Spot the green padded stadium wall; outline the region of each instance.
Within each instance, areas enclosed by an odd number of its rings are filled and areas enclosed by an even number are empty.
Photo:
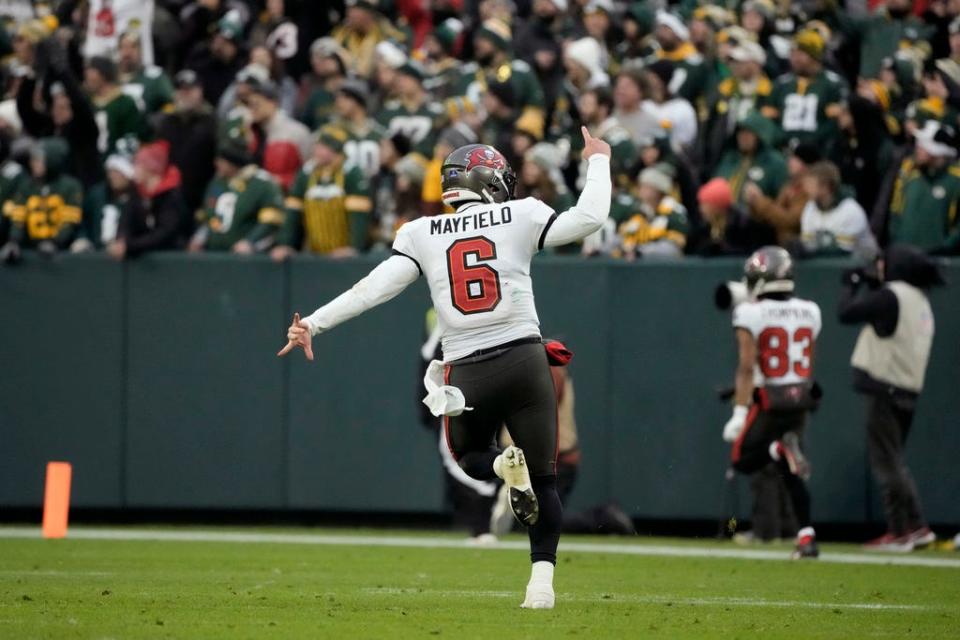
[[[422,281],[399,298],[315,340],[316,363],[275,357],[293,310],[306,313],[349,286],[377,262],[376,256],[344,262],[300,258],[279,266],[264,259],[169,254],[118,265],[101,256],[32,258],[18,268],[0,268],[0,508],[40,506],[45,461],[60,459],[74,463],[73,505],[80,507],[279,509],[436,512],[444,507],[436,434],[419,425],[419,351],[429,299]],[[576,384],[577,417],[584,457],[573,507],[616,501],[634,515],[649,518],[715,518],[721,503],[728,448],[718,437],[730,408],[716,400],[716,388],[731,384],[735,356],[728,316],[711,305],[714,285],[739,273],[739,260],[689,261],[676,264],[545,258],[534,264],[535,286],[544,334],[565,339],[577,354],[570,368]],[[880,517],[864,449],[863,400],[851,391],[848,361],[857,331],[837,324],[834,313],[843,261],[801,263],[798,272],[799,293],[820,303],[825,315],[816,368],[827,395],[808,427],[814,518],[821,521],[862,522]],[[960,433],[954,400],[960,378],[960,293],[948,288],[933,294],[938,329],[926,388],[910,438],[908,457],[932,522],[960,524],[960,477],[954,462],[960,450]],[[960,284],[960,261],[947,267],[948,278]],[[747,516],[745,483],[740,482],[741,513]]]

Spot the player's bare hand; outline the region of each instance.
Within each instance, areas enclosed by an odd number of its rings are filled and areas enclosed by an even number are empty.
[[[291,326],[288,329],[288,343],[278,352],[277,356],[284,356],[295,348],[299,347],[303,348],[307,359],[311,362],[314,358],[312,348],[312,337],[309,328],[300,318],[299,313],[295,313]]]
[[[584,146],[582,154],[583,158],[587,159],[591,156],[597,154],[605,155],[609,158],[611,155],[611,149],[608,143],[599,138],[593,138],[586,127],[582,125],[581,129],[584,140]]]

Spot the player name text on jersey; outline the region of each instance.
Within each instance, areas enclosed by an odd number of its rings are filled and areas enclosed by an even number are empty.
[[[438,217],[430,221],[430,235],[440,235],[450,233],[457,233],[470,230],[476,230],[498,226],[512,222],[512,214],[509,206],[504,206],[498,210],[487,210],[469,214],[463,213]]]

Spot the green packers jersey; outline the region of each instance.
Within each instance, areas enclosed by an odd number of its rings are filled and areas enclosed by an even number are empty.
[[[351,247],[360,250],[366,248],[372,204],[369,194],[370,190],[367,178],[362,169],[356,165],[318,168],[314,161],[309,161],[299,172],[286,199],[287,219],[279,239],[279,243],[291,246],[303,245],[309,252],[328,253],[338,248]]]
[[[344,150],[347,160],[347,165],[360,167],[367,178],[371,178],[380,171],[380,142],[386,135],[386,128],[370,118],[360,126],[341,121],[340,124],[347,133],[348,138],[344,145]]]
[[[689,225],[686,209],[679,202],[668,196],[662,199],[658,205],[655,212],[649,212],[644,204],[637,201],[634,210],[642,211],[631,216],[619,226],[619,232],[623,240],[623,249],[627,251],[633,251],[643,244],[664,240],[672,243],[682,250],[686,244],[686,236],[689,230]]]
[[[960,112],[940,98],[936,97],[929,97],[924,99],[914,101],[908,105],[905,114],[905,118],[914,122],[918,129],[922,128],[928,120],[935,120],[944,124],[948,124],[955,128],[960,124]]]
[[[30,179],[19,163],[9,160],[0,167],[0,205],[2,205],[2,213],[0,213],[0,242],[5,242],[7,238],[11,224],[11,217],[14,212],[14,198],[25,186]]]
[[[308,97],[304,105],[300,119],[309,129],[314,130],[328,123],[333,118],[334,112],[335,94],[321,87],[313,90]]]
[[[836,119],[847,96],[848,91],[846,83],[840,76],[831,71],[822,71],[812,78],[803,78],[791,73],[780,77],[775,84],[769,106],[762,110],[764,114],[779,122],[789,143],[803,142],[819,146],[826,156],[839,138],[839,130]]]
[[[542,110],[545,105],[544,94],[539,81],[531,67],[525,62],[521,60],[515,60],[500,66],[493,70],[484,69],[474,62],[462,66],[461,74],[455,85],[454,95],[466,95],[473,103],[479,105],[482,101],[482,96],[491,82],[511,82],[515,98],[515,106],[521,110],[527,107],[534,107]]]
[[[270,174],[254,165],[249,165],[228,181],[216,176],[207,188],[204,208],[198,214],[199,222],[206,225],[208,232],[206,248],[212,251],[229,251],[239,240],[247,240],[256,245],[278,229],[284,221],[282,192],[279,186]]]
[[[120,139],[130,136],[140,139],[144,138],[146,124],[141,112],[132,98],[118,90],[116,93],[104,100],[93,100],[95,118],[100,134],[97,141],[98,151],[105,157],[117,150],[117,143]]]
[[[413,146],[413,150],[429,158],[433,155],[433,150],[438,134],[445,124],[447,115],[442,106],[435,102],[425,102],[414,109],[409,109],[398,100],[394,100],[386,103],[378,115],[377,120],[386,130],[386,136],[392,136],[397,133],[401,133],[409,138]]]
[[[13,206],[9,208],[9,216],[13,223],[11,238],[22,244],[32,244],[47,240],[53,241],[61,247],[65,247],[73,238],[81,220],[82,187],[79,181],[69,175],[60,175],[49,182],[41,183],[30,178],[20,184],[18,192],[14,195]]]
[[[174,88],[170,79],[160,67],[148,66],[141,69],[128,80],[122,87],[123,93],[131,97],[142,113],[152,114],[170,107],[174,100]]]

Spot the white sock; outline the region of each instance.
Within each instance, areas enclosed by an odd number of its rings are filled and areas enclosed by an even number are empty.
[[[544,584],[552,586],[554,571],[554,565],[547,561],[537,561],[532,564],[531,573],[529,584]]]
[[[775,461],[780,461],[780,454],[778,449],[779,445],[779,441],[775,441],[770,444],[769,449],[769,454],[771,458]]]
[[[803,528],[798,531],[797,536],[798,540],[808,536],[811,537],[815,537],[815,532],[814,527],[808,526]]]

